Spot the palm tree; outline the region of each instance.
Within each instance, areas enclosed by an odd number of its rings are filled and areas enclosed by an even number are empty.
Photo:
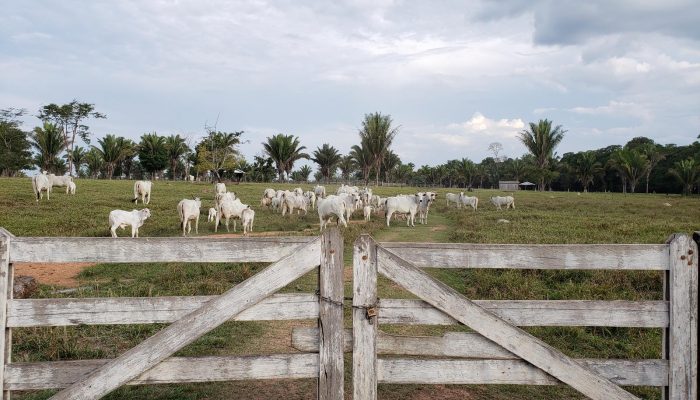
[[[185,155],[190,150],[186,143],[184,138],[179,135],[171,135],[165,138],[165,145],[168,156],[170,167],[170,178],[174,180],[176,175],[176,170],[181,157]]]
[[[120,140],[115,135],[109,134],[102,138],[98,139],[99,147],[93,146],[96,151],[98,151],[106,167],[106,175],[108,179],[112,179],[117,164],[121,162],[125,152],[124,145],[124,139]]]
[[[64,150],[65,146],[61,131],[57,125],[51,123],[45,122],[42,127],[36,127],[31,136],[31,144],[38,152],[35,159],[36,165],[41,169],[54,173],[58,172],[64,164],[58,156]]]
[[[646,172],[649,167],[649,163],[645,155],[635,150],[625,149],[621,149],[612,154],[609,161],[615,169],[617,169],[623,181],[623,192],[626,192],[626,183],[629,182],[630,190],[633,194],[639,180]]]
[[[379,177],[381,173],[381,164],[385,154],[389,149],[395,137],[398,133],[398,127],[391,128],[392,120],[389,115],[383,115],[378,112],[366,114],[362,123],[362,128],[359,133],[363,147],[366,146],[371,158],[371,164],[374,166],[376,174],[376,184],[379,185]]]
[[[312,172],[312,168],[308,165],[304,165],[298,170],[291,173],[291,176],[294,181],[301,182],[307,182],[309,177]]]
[[[466,158],[462,158],[457,165],[457,173],[464,183],[465,187],[470,188],[472,185],[474,177],[476,173],[476,167],[474,163],[470,160]]]
[[[280,181],[284,181],[285,173],[289,176],[295,162],[300,159],[308,159],[309,155],[301,151],[307,148],[300,145],[299,138],[292,135],[285,135],[281,133],[267,138],[267,142],[262,143],[266,154],[275,162]]]
[[[77,146],[71,151],[67,151],[64,158],[68,159],[68,153],[72,154],[72,159],[77,176],[80,175],[82,165],[86,163],[86,156],[87,152],[85,148]]]
[[[519,133],[519,138],[529,151],[535,157],[535,164],[541,171],[539,189],[544,192],[546,171],[549,166],[550,161],[553,157],[554,150],[562,140],[566,131],[559,125],[552,129],[552,122],[546,119],[540,121],[536,124],[531,122],[529,125],[529,130],[524,130]]]
[[[350,154],[342,157],[340,163],[339,161],[338,168],[340,169],[342,177],[345,181],[348,181],[355,168],[355,163],[353,158]]]
[[[520,178],[525,174],[527,167],[526,163],[521,159],[519,158],[515,158],[510,164],[510,172],[513,176],[513,177],[516,181],[520,181]]]
[[[650,175],[652,171],[656,166],[659,162],[665,159],[665,155],[661,152],[658,146],[652,143],[648,143],[641,148],[642,152],[646,155],[649,164],[647,169],[645,178],[646,182],[646,193],[649,193],[649,183]]]
[[[141,140],[138,146],[138,153],[139,161],[144,170],[151,173],[151,178],[153,179],[156,173],[163,170],[167,165],[168,161],[167,152],[165,148],[165,138],[155,133],[141,135]]]
[[[391,182],[392,175],[401,163],[400,157],[392,151],[388,150],[385,155],[382,161],[382,168],[384,171],[384,182]]]
[[[591,151],[587,151],[582,153],[581,153],[576,161],[574,166],[578,180],[580,181],[584,188],[584,192],[588,192],[588,187],[593,181],[595,177],[601,170],[600,164],[596,160],[595,152]]]
[[[365,182],[365,186],[368,184],[370,171],[373,161],[371,153],[364,140],[360,146],[354,145],[351,147],[350,156],[353,159],[355,167],[361,170],[363,178]]]
[[[336,148],[326,143],[324,143],[322,147],[317,148],[313,153],[311,160],[318,164],[322,176],[327,183],[335,171],[338,165],[341,161],[342,157]]]
[[[87,166],[89,176],[93,178],[97,178],[104,165],[102,158],[99,151],[93,147],[86,153],[85,158],[85,163]]]
[[[682,185],[684,194],[690,195],[694,184],[700,180],[700,172],[698,167],[693,159],[691,158],[674,163],[675,168],[669,169],[669,173],[675,177]]]

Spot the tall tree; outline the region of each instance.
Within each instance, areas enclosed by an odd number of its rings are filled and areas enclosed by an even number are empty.
[[[362,145],[367,147],[376,173],[376,185],[379,185],[379,178],[381,174],[381,164],[385,154],[389,149],[394,139],[398,133],[399,127],[392,127],[392,119],[390,115],[383,115],[376,111],[375,113],[365,114],[359,134],[361,139]]]
[[[391,150],[388,150],[385,155],[382,161],[382,168],[381,168],[384,172],[384,182],[391,182],[392,180],[393,174],[401,163],[400,157]]]
[[[99,146],[92,146],[100,155],[106,169],[106,179],[112,179],[115,169],[123,158],[126,151],[124,144],[124,138],[119,138],[115,135],[111,134],[107,134],[105,137],[98,139]]]
[[[645,175],[649,165],[647,157],[639,151],[630,149],[622,149],[612,154],[610,161],[615,169],[617,169],[620,174],[623,181],[623,192],[626,191],[626,183],[629,183],[630,191],[634,193],[637,184],[641,177]]]
[[[37,117],[45,122],[52,122],[60,128],[63,138],[63,146],[68,152],[68,165],[69,173],[72,177],[73,171],[73,165],[72,152],[75,146],[75,140],[78,135],[85,143],[90,144],[90,133],[89,128],[84,122],[89,118],[106,118],[106,115],[95,111],[93,104],[87,103],[80,103],[75,99],[71,102],[63,105],[59,105],[52,103],[41,108]]]
[[[196,149],[197,155],[197,170],[200,172],[205,171],[209,171],[216,177],[217,181],[221,181],[224,170],[234,170],[241,157],[237,147],[241,143],[240,138],[245,131],[227,132],[218,131],[213,128],[207,127],[208,135],[198,144]]]
[[[304,165],[298,170],[291,173],[291,177],[294,181],[301,182],[307,182],[309,177],[312,172],[312,168],[308,165]]]
[[[85,163],[87,167],[88,174],[91,178],[96,179],[103,168],[104,163],[102,159],[101,155],[99,151],[93,147],[86,153],[85,158]]]
[[[165,147],[165,138],[154,133],[148,134],[141,135],[141,140],[138,146],[138,155],[140,163],[144,170],[150,173],[152,179],[156,173],[165,169],[168,163],[168,158],[167,151]]]
[[[588,151],[580,154],[576,161],[575,167],[576,176],[583,186],[584,192],[588,192],[588,187],[593,181],[596,175],[600,172],[601,166],[596,160],[596,154],[592,151]]]
[[[64,164],[58,155],[64,150],[64,143],[59,128],[54,124],[45,122],[42,127],[35,127],[32,137],[32,145],[37,152],[35,163],[40,169],[48,171],[52,173],[58,173]]]
[[[31,145],[28,139],[28,134],[21,130],[21,122],[19,118],[23,116],[26,111],[22,109],[9,108],[0,110],[0,176],[14,176],[24,169],[30,169],[32,161],[30,149]]]
[[[293,167],[294,163],[300,159],[306,159],[310,158],[308,154],[304,153],[305,146],[300,146],[299,138],[292,135],[285,135],[281,133],[267,138],[267,142],[262,142],[265,153],[275,162],[280,181],[285,181],[285,173],[289,176]]]
[[[354,162],[355,167],[360,170],[366,186],[368,184],[370,171],[373,164],[373,160],[372,155],[369,149],[364,140],[360,146],[354,144],[351,148],[350,155]]]
[[[318,164],[322,176],[327,183],[334,174],[336,169],[342,158],[340,154],[336,148],[325,143],[320,147],[318,147],[312,154],[311,160]]]
[[[469,188],[472,186],[473,180],[476,172],[476,168],[474,162],[466,158],[462,158],[457,165],[457,173],[460,178],[466,187]]]
[[[165,145],[170,165],[170,177],[174,180],[176,176],[176,171],[178,164],[183,156],[190,150],[186,143],[185,139],[177,135],[171,135],[165,138]]]
[[[348,181],[350,177],[354,171],[355,167],[354,159],[351,155],[347,155],[342,157],[342,158],[338,165],[343,180]]]
[[[545,180],[548,175],[547,171],[550,165],[550,161],[554,155],[554,150],[563,139],[566,131],[559,125],[552,129],[552,122],[546,119],[540,120],[537,124],[531,122],[529,125],[529,130],[524,130],[519,133],[519,138],[529,151],[535,158],[535,165],[540,171],[540,178],[539,189],[544,192],[545,186]]]
[[[686,195],[691,195],[693,186],[700,180],[700,168],[696,165],[695,160],[689,158],[689,159],[684,160],[674,163],[674,168],[669,169],[669,173],[679,181],[683,187],[683,193]]]
[[[645,177],[646,185],[646,193],[649,193],[649,184],[650,176],[653,170],[657,165],[661,161],[665,159],[665,155],[661,151],[659,147],[652,142],[641,146],[641,150],[643,154],[647,157],[648,163],[648,167],[646,171]]]
[[[77,146],[71,151],[67,151],[64,157],[67,162],[68,158],[68,153],[71,153],[71,156],[76,174],[76,175],[81,176],[81,167],[86,163],[85,159],[87,151],[84,147]]]

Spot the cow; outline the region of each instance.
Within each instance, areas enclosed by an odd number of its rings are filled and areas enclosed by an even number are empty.
[[[151,195],[152,181],[145,181],[141,180],[135,182],[134,187],[134,199],[131,201],[138,205],[138,198],[140,194],[143,205],[144,204],[150,204]]]
[[[195,177],[192,175],[188,175],[187,178],[188,181],[193,182],[195,181]]]
[[[223,183],[216,183],[215,186],[215,194],[222,194],[227,192],[227,189],[225,184]]]
[[[408,213],[407,226],[415,226],[415,216],[418,210],[418,206],[421,199],[417,195],[409,196],[405,196],[388,197],[386,201],[386,221],[388,228],[390,225],[390,219],[393,213]]]
[[[432,204],[433,200],[429,193],[426,193],[421,196],[416,195],[419,201],[418,206],[418,210],[419,222],[423,224],[427,223],[428,212],[431,204]]]
[[[217,212],[215,224],[215,232],[219,231],[218,230],[218,226],[221,218],[225,218],[225,226],[228,233],[229,229],[229,219],[233,218],[234,226],[234,233],[236,230],[236,219],[241,219],[243,210],[247,209],[248,205],[244,204],[238,199],[233,200],[227,199],[217,205]]]
[[[298,196],[302,196],[304,192],[303,191],[302,189],[298,187],[293,190],[294,194],[296,194]]]
[[[271,206],[272,200],[276,195],[276,193],[274,189],[268,188],[266,190],[265,188],[263,195],[261,199],[261,207],[264,206]]]
[[[242,211],[241,216],[241,220],[243,227],[243,234],[247,236],[247,234],[253,230],[253,225],[255,214],[254,210],[250,208],[247,208]]]
[[[215,196],[215,202],[217,205],[226,200],[234,200],[237,198],[234,192],[225,192],[223,193],[217,193]]]
[[[460,194],[448,193],[445,195],[447,207],[451,204],[449,203],[455,203],[459,209],[461,206],[461,202],[460,200],[463,195],[463,192],[458,193]]]
[[[191,232],[191,221],[195,219],[195,231],[198,235],[198,224],[200,215],[201,201],[198,197],[193,200],[191,199],[184,199],[179,202],[177,207],[178,213],[180,220],[183,233],[183,236],[185,236]]]
[[[67,189],[69,194],[74,195],[75,195],[76,191],[76,186],[75,182],[72,181],[68,183]]]
[[[32,181],[33,191],[35,195],[37,203],[44,197],[42,191],[46,191],[47,195],[47,200],[50,200],[50,194],[52,186],[48,177],[45,172],[32,177]]]
[[[61,176],[57,176],[54,174],[48,174],[48,178],[50,183],[52,187],[66,187],[66,194],[69,194],[69,185],[72,181],[73,183],[73,178],[71,176],[65,175]]]
[[[461,205],[470,206],[473,208],[473,211],[476,211],[478,207],[478,198],[475,196],[465,196],[461,193],[460,202],[459,204],[461,209]]]
[[[213,222],[216,218],[217,212],[216,208],[209,208],[208,213],[208,222]]]
[[[346,205],[345,201],[339,197],[334,195],[330,195],[324,198],[319,199],[317,209],[320,221],[320,231],[322,231],[327,225],[330,220],[334,215],[337,219],[337,222],[347,228],[347,223],[344,217]]]
[[[281,203],[281,199],[277,197],[275,197],[271,199],[270,208],[271,206],[272,210],[276,212],[279,208]]]
[[[345,202],[345,207],[346,217],[347,221],[350,221],[353,212],[358,209],[360,201],[360,197],[358,193],[346,193],[336,196],[340,198]]]
[[[109,220],[111,235],[113,238],[117,238],[116,229],[119,228],[123,229],[127,226],[131,226],[132,238],[137,237],[139,228],[144,224],[145,220],[151,216],[149,208],[145,208],[141,210],[123,211],[125,210],[112,210],[109,215]]]
[[[514,198],[511,196],[495,196],[490,198],[491,203],[495,205],[498,210],[502,210],[501,206],[506,206],[506,209],[511,208],[515,209],[514,202]]]
[[[373,207],[369,205],[365,205],[363,209],[364,220],[368,222],[371,220],[371,215],[373,211]]]
[[[283,194],[281,204],[283,217],[287,212],[291,215],[295,209],[299,215],[303,209],[305,216],[307,213],[308,199],[304,196],[298,194],[294,192],[288,192]]]
[[[314,187],[314,193],[318,199],[327,197],[326,196],[326,190],[324,186],[318,185]]]
[[[307,199],[308,200],[308,204],[311,206],[312,210],[315,209],[316,197],[315,193],[312,191],[308,191],[304,193],[304,195]]]

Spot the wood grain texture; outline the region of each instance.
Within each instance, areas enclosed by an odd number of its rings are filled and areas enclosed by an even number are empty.
[[[102,366],[52,397],[53,400],[65,399],[97,399],[152,368],[177,351],[239,313],[259,302],[263,299],[319,265],[319,256],[321,249],[320,239],[316,237],[313,241],[298,248],[294,252],[275,263],[179,320],[170,325],[126,352],[119,357]]]
[[[237,357],[233,356],[203,357],[170,357],[127,383],[128,385],[226,381],[252,379],[286,379],[315,378],[318,373],[318,354],[282,354],[278,355],[252,356]],[[6,388],[13,390],[35,390],[68,387],[85,375],[106,364],[112,360],[81,360],[79,361],[64,361],[33,363],[15,363],[8,367],[5,380]]]
[[[589,269],[664,270],[668,269],[668,245],[638,244],[548,244],[543,245],[529,244],[456,244],[420,243],[378,243],[381,247],[419,267],[460,268],[503,268],[526,269]]]
[[[669,322],[669,307],[667,301],[600,301],[578,300],[472,300],[477,305],[486,309],[513,324],[519,326],[603,326],[660,328],[667,327]],[[448,325],[458,324],[458,321],[422,300],[404,299],[380,299],[380,324],[425,324]]]
[[[300,237],[249,238],[135,238],[76,238],[54,237],[32,238],[28,237],[16,238],[11,245],[12,255],[11,262],[55,263],[66,262],[127,263],[166,262],[274,262],[296,250],[300,246],[310,242],[315,238]]]
[[[4,380],[4,372],[7,361],[8,341],[11,340],[11,334],[7,326],[7,307],[8,297],[12,292],[10,285],[11,281],[10,264],[10,247],[12,238],[3,230],[0,234],[0,360],[3,364],[0,367],[0,394],[4,393],[5,389],[3,384]]]
[[[585,366],[578,363],[542,341],[502,319],[494,314],[470,301],[448,286],[434,279],[418,268],[388,251],[379,247],[377,256],[379,272],[437,308],[447,313],[474,330],[530,363],[589,397],[593,399],[605,400],[614,399],[637,399],[635,396]]]
[[[448,360],[384,359],[379,358],[378,363],[378,375],[380,383],[423,384],[508,384],[531,385],[556,385],[562,383],[541,370],[522,360]],[[667,363],[663,360],[599,360],[581,359],[576,362],[619,385],[627,385],[662,386],[667,384]]]
[[[321,237],[321,260],[319,270],[319,345],[319,359],[318,400],[343,400],[344,396],[343,313],[344,290],[343,279],[343,239],[338,228],[332,228],[324,231]]]
[[[66,326],[79,325],[171,323],[177,320],[219,296],[169,296],[167,297],[137,297],[91,298],[29,299],[16,299],[9,302],[8,308],[7,327]],[[261,301],[232,318],[237,321],[314,319],[318,317],[318,297],[313,294],[275,294]]]
[[[368,235],[361,235],[355,242],[353,248],[353,307],[352,311],[353,321],[352,337],[353,361],[353,399],[362,399],[373,400],[377,399],[377,377],[376,370],[377,348],[377,332],[378,320],[376,316],[369,319],[367,315],[367,306],[377,305],[377,281],[376,242]]]
[[[696,244],[688,235],[676,235],[671,242],[669,254],[671,267],[669,275],[670,305],[670,323],[668,335],[669,357],[669,398],[673,400],[681,400],[697,399],[698,395],[697,380],[698,355],[697,336],[698,300],[698,249]]]

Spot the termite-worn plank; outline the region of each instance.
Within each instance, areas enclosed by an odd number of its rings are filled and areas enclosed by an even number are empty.
[[[377,398],[376,358],[377,352],[377,328],[378,322],[376,316],[368,316],[368,310],[373,309],[378,312],[377,297],[377,282],[376,245],[374,240],[368,235],[362,235],[354,242],[353,255],[353,311],[353,399],[362,399],[373,400]]]
[[[343,239],[338,228],[330,228],[323,232],[321,239],[321,260],[319,270],[319,355],[318,400],[343,400],[344,396],[343,313],[344,290],[343,277]]]
[[[37,238],[23,237],[14,239],[11,246],[12,254],[11,262],[57,263],[64,262],[126,263],[157,262],[274,262],[291,253],[300,246],[310,242],[313,238],[299,237],[249,238],[209,238],[205,237],[189,238],[85,238],[47,237]]]
[[[378,361],[378,377],[380,383],[425,384],[508,384],[531,385],[554,385],[562,383],[529,363],[519,360],[446,360],[380,359]],[[668,363],[663,360],[599,360],[583,359],[576,362],[619,385],[663,386],[667,384]]]
[[[680,234],[675,236],[669,244],[670,248],[669,254],[671,267],[669,277],[670,302],[669,349],[669,399],[674,400],[684,400],[697,399],[698,395],[697,381],[698,355],[697,335],[698,299],[698,249],[696,243],[687,235]]]
[[[668,326],[669,320],[668,301],[600,301],[578,300],[473,300],[473,302],[517,326],[603,326],[661,328]],[[422,300],[402,299],[380,299],[380,323],[395,324],[426,324],[447,325],[458,324],[458,321]]]
[[[8,315],[7,326],[14,327],[63,326],[82,325],[131,324],[168,323],[178,320],[218,296],[204,296],[172,297],[143,297],[89,298],[31,299],[23,299],[11,300],[8,306]],[[274,294],[232,318],[237,321],[315,319],[318,315],[318,297],[313,294]]]
[[[51,398],[57,400],[80,399],[97,399],[101,397],[153,367],[177,351],[244,310],[249,308],[263,299],[319,265],[321,247],[319,238],[315,238],[314,241],[300,247],[291,254],[275,263],[179,320],[170,325],[126,352],[55,395]]]
[[[450,287],[436,280],[423,271],[390,252],[378,247],[378,271],[427,302],[454,317],[462,323],[530,363],[589,397],[600,400],[619,399],[637,399],[635,396],[585,366],[578,363],[537,338],[514,326],[487,310],[470,301]]]
[[[276,355],[233,357],[235,356],[203,357],[171,357],[127,383],[129,385],[225,381],[255,379],[285,379],[316,378],[318,371],[318,354],[281,354]],[[81,360],[79,361],[66,361],[31,363],[13,363],[8,367],[5,379],[6,388],[13,390],[35,390],[67,387],[85,375],[108,363],[111,360]]]
[[[460,268],[504,268],[527,269],[591,269],[664,270],[668,269],[668,245],[640,244],[550,244],[543,245],[531,244],[449,244],[427,243],[378,243],[382,247],[419,267]]]

